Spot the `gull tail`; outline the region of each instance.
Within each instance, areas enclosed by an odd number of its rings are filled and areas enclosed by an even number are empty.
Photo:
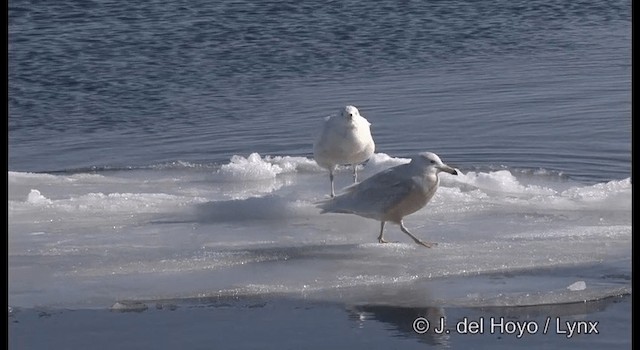
[[[340,198],[336,197],[328,199],[319,201],[314,203],[317,208],[321,209],[321,214],[328,213],[335,213],[356,214],[353,210],[346,208],[341,207],[341,203]]]

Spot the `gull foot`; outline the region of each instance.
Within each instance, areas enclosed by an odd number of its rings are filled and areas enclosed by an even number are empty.
[[[379,243],[401,243],[398,241],[388,241],[384,239],[378,239]]]
[[[432,248],[433,246],[437,246],[437,243],[424,242],[424,241],[419,240],[415,240],[415,242],[423,246],[428,248]]]

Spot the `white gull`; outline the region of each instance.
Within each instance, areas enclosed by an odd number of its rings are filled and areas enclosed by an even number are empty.
[[[443,171],[455,175],[459,175],[455,169],[443,163],[436,154],[429,152],[423,152],[412,158],[410,163],[396,166],[382,171],[359,183],[346,188],[344,193],[329,200],[321,202],[318,206],[322,209],[322,213],[348,213],[381,221],[380,233],[378,239],[379,243],[387,243],[383,236],[384,228],[387,221],[399,224],[401,230],[412,238],[416,243],[430,248],[434,243],[424,242],[413,235],[403,224],[404,217],[417,211],[425,206],[434,195],[439,185],[438,173]]]
[[[331,186],[330,196],[335,197],[334,184],[334,174],[338,165],[352,165],[354,183],[357,183],[357,165],[364,162],[370,158],[374,152],[375,146],[370,130],[370,124],[367,119],[361,116],[357,108],[353,106],[349,105],[343,108],[339,115],[326,117],[321,131],[314,144],[313,152],[314,158],[318,165],[329,170],[329,175]]]

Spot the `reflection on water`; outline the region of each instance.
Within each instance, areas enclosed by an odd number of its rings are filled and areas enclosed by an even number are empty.
[[[546,344],[550,341],[572,341],[579,336],[581,341],[588,340],[586,336],[602,334],[602,332],[621,333],[619,341],[624,342],[626,335],[623,327],[617,327],[618,322],[625,322],[625,317],[630,317],[630,295],[622,295],[592,301],[550,305],[528,306],[466,308],[430,307],[399,307],[384,305],[362,305],[348,306],[346,310],[349,318],[361,328],[366,328],[368,322],[375,321],[383,324],[398,336],[416,339],[420,342],[447,348],[454,348],[464,342],[472,336],[476,339],[486,341],[502,340],[506,341],[517,340],[531,341],[532,337]],[[614,313],[618,313],[614,308],[623,310],[619,319],[605,316]],[[573,342],[572,346],[580,345]]]
[[[348,317],[356,322],[364,323],[368,320],[373,320],[387,324],[393,330],[404,336],[415,337],[422,342],[434,345],[448,345],[450,336],[446,329],[448,322],[444,308],[434,307],[413,308],[407,307],[398,307],[382,305],[359,305],[361,306],[347,307]]]

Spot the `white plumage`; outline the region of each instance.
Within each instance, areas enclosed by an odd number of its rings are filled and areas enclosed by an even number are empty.
[[[408,235],[417,243],[430,248],[432,243],[423,242],[408,231],[402,221],[404,217],[417,211],[426,205],[436,192],[439,184],[438,173],[444,171],[454,175],[458,174],[455,169],[443,163],[436,154],[429,152],[423,152],[412,158],[410,163],[393,167],[378,173],[360,183],[348,187],[344,193],[330,200],[322,202],[319,206],[323,213],[348,213],[381,221],[380,233],[378,239],[379,243],[386,243],[383,237],[385,223],[389,221],[399,224],[402,231]]]
[[[349,105],[343,108],[339,115],[330,116],[325,119],[322,129],[314,144],[314,159],[320,166],[329,170],[329,174],[331,186],[331,197],[335,196],[334,185],[334,174],[338,165],[349,165],[353,166],[353,175],[354,183],[357,183],[357,165],[366,161],[372,156],[375,150],[375,145],[370,130],[370,124],[367,119],[361,116],[357,108],[353,106]]]

